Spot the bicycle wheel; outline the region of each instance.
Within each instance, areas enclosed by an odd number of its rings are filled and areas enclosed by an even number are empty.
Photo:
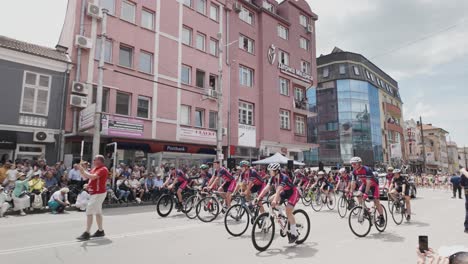
[[[174,203],[174,202],[171,196],[167,194],[165,194],[160,197],[157,203],[157,213],[162,217],[167,217],[170,213],[172,210]]]
[[[310,220],[307,213],[303,210],[302,209],[298,209],[293,212],[295,220],[296,220],[296,225],[298,234],[298,238],[296,242],[294,243],[298,244],[301,244],[305,242],[309,235],[310,231]]]
[[[198,196],[196,195],[194,195],[190,197],[184,202],[184,211],[186,215],[189,219],[193,219],[197,217],[196,210],[196,206],[198,202]]]
[[[314,211],[318,212],[322,209],[323,205],[321,195],[322,194],[314,192],[312,196],[311,206]]]
[[[338,201],[338,213],[341,218],[343,218],[345,217],[347,213],[348,205],[345,197],[343,196],[341,196]]]
[[[310,205],[312,201],[311,193],[312,192],[308,191],[306,192],[305,192],[303,197],[301,197],[302,202],[305,206],[309,206]]]
[[[254,226],[253,224],[251,239],[252,237],[252,242],[255,248],[259,251],[264,251],[268,249],[274,239],[275,227],[273,216],[269,216],[269,213],[264,213],[259,215],[255,221]]]
[[[381,205],[383,210],[384,222],[384,224],[380,225],[379,224],[379,214],[377,210],[375,211],[374,216],[374,221],[376,229],[380,232],[384,232],[387,226],[388,220],[387,216],[387,212],[385,206]]]
[[[331,193],[328,194],[327,204],[327,208],[328,206],[329,210],[333,210],[335,208],[336,204],[336,195],[337,194],[329,192]]]
[[[371,227],[371,220],[368,212],[361,206],[355,206],[351,211],[349,215],[348,221],[350,229],[351,229],[352,233],[359,237],[363,237],[367,236],[370,231]]]
[[[219,214],[220,210],[218,201],[213,197],[205,197],[198,202],[196,208],[196,213],[198,218],[203,222],[211,222],[216,219],[216,218]]]
[[[401,206],[400,202],[397,202],[392,204],[392,208],[390,210],[392,217],[392,218],[395,223],[395,224],[400,225],[403,221],[404,217],[404,213]]]
[[[250,215],[245,207],[239,204],[237,204],[230,207],[227,211],[224,218],[224,222],[226,230],[229,234],[235,237],[243,235],[247,230],[249,225],[250,219]]]

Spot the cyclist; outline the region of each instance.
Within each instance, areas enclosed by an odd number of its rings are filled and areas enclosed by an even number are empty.
[[[350,178],[345,168],[341,168],[339,171],[339,173],[337,179],[338,179],[337,182],[336,187],[337,185],[337,191],[340,192],[338,191],[344,192],[349,189]]]
[[[379,199],[380,194],[378,178],[374,176],[373,172],[370,168],[366,166],[362,166],[362,159],[359,157],[354,157],[350,160],[353,170],[351,174],[352,181],[356,181],[359,180],[361,184],[359,190],[363,197],[358,197],[359,202],[361,203],[363,198],[366,200],[369,196],[368,194],[371,190],[375,205],[379,214],[379,219],[378,223],[380,227],[385,225],[385,220],[383,214],[383,209]]]
[[[168,189],[173,189],[174,187],[177,191],[178,204],[177,205],[178,211],[179,213],[182,209],[182,192],[187,186],[189,182],[189,181],[185,173],[181,170],[174,167],[172,167],[170,171],[170,176],[169,178],[163,186],[164,188],[166,185],[166,183],[169,183],[169,180],[172,179],[172,184],[168,186]]]
[[[286,210],[286,214],[290,225],[290,229],[291,233],[289,237],[289,243],[294,243],[298,239],[298,235],[295,218],[293,214],[294,208],[297,203],[299,199],[299,193],[296,187],[290,178],[281,172],[281,167],[279,163],[273,163],[268,165],[269,176],[270,176],[267,183],[265,187],[261,192],[258,198],[259,203],[264,196],[269,192],[272,186],[276,187],[276,192],[270,199],[271,204],[272,208],[273,208],[280,204],[284,201],[287,201]]]
[[[246,181],[246,185],[245,192],[247,200],[250,201],[251,197],[251,194],[256,193],[260,193],[264,186],[264,182],[263,178],[259,175],[255,169],[250,168],[250,164],[249,162],[244,160],[240,162],[241,172],[241,178],[245,179]]]
[[[212,174],[207,170],[209,170],[209,166],[205,164],[202,164],[200,167],[201,172],[200,172],[199,176],[202,181],[201,186],[202,188],[206,187],[211,180],[212,176]]]
[[[406,220],[410,222],[411,216],[411,207],[409,191],[409,183],[407,178],[401,175],[401,170],[397,169],[396,168],[393,172],[394,176],[392,180],[391,185],[392,188],[390,192],[390,196],[391,196],[393,200],[396,200],[398,194],[403,194],[405,199],[407,214]]]
[[[221,166],[219,161],[214,161],[213,163],[213,167],[215,171],[214,176],[215,179],[208,187],[210,190],[213,189],[215,183],[221,179],[223,179],[223,184],[219,187],[218,192],[222,192],[221,196],[225,199],[226,203],[224,206],[224,212],[231,204],[231,200],[233,191],[236,189],[236,181],[234,177],[229,173],[227,169]]]
[[[321,190],[326,196],[328,201],[332,206],[333,202],[333,201],[330,196],[330,192],[334,191],[333,190],[333,186],[331,182],[330,184],[330,178],[327,174],[326,176],[325,173],[326,172],[320,171],[318,173],[318,179],[317,181],[312,187],[318,186]]]
[[[392,167],[388,167],[387,169],[386,180],[385,189],[386,187],[389,192],[392,188],[392,187],[391,183],[394,176],[394,172],[393,174],[394,168]]]

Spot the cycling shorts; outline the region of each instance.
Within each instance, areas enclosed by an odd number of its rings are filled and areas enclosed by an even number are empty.
[[[370,188],[368,195],[373,197],[375,199],[379,199],[380,195],[379,185],[373,183]],[[362,184],[359,190],[362,193],[364,193],[366,186],[365,184]]]
[[[403,190],[401,189],[403,189],[402,186],[398,186],[396,189],[396,190],[398,193],[402,193]],[[410,188],[406,187],[404,195],[407,196],[409,196],[409,189]]]
[[[188,183],[188,181],[183,181],[185,182],[180,182],[176,183],[175,188],[177,190],[183,190],[187,187]]]
[[[224,192],[228,192],[232,193],[235,189],[236,185],[236,181],[234,180],[232,180],[228,182],[224,182],[222,186]]]
[[[253,185],[251,189],[251,193],[260,193],[262,191],[266,184],[264,183],[260,185]]]
[[[299,193],[297,189],[298,188],[294,188],[289,190],[281,192],[280,195],[281,201],[287,201],[288,204],[293,207],[296,205],[300,197]]]

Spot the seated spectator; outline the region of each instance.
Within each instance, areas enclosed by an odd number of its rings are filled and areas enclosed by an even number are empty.
[[[69,189],[65,187],[53,193],[48,203],[49,209],[51,209],[53,215],[54,214],[61,213],[64,211],[65,207],[71,205],[68,201],[68,197]]]
[[[29,182],[30,180],[32,175],[28,176],[28,177],[23,173],[18,173],[18,180],[16,180],[14,189],[12,195],[12,197],[14,205],[14,211],[20,211],[20,215],[24,216],[25,214],[24,209],[26,209],[30,207],[30,199],[28,195],[27,195],[29,188]]]
[[[137,203],[141,203],[142,196],[144,195],[144,190],[143,192],[139,181],[136,177],[136,174],[132,173],[131,178],[129,182],[131,191],[133,195],[133,196]]]
[[[83,185],[83,189],[80,193],[77,198],[76,204],[74,205],[77,209],[81,211],[85,211],[89,200],[90,199],[90,195],[87,191],[88,184]]]
[[[112,176],[109,176],[107,180],[106,181],[107,198],[110,202],[111,201],[113,200],[118,202],[119,200],[115,194],[114,190],[112,188],[112,180],[113,182]]]
[[[3,185],[8,191],[13,189],[15,187],[15,183],[17,179],[18,172],[15,166],[16,165],[11,165],[7,171],[6,173],[6,177],[3,183]]]
[[[61,188],[68,187],[68,177],[66,174],[60,177],[60,181],[59,184]]]
[[[147,174],[144,174],[145,180],[143,185],[142,185],[144,188],[144,196],[147,200],[151,195],[155,195],[155,190],[157,189],[155,185],[155,176],[152,172],[149,176],[150,177],[146,177]]]
[[[122,175],[121,175],[117,181],[117,188],[116,190],[119,202],[126,201],[124,202],[128,202],[128,197],[130,194],[130,186],[127,179]]]
[[[0,185],[0,218],[4,216],[4,215],[11,206],[10,203],[12,199],[10,195],[8,193],[4,192],[4,187]]]
[[[47,199],[44,184],[45,186],[45,182],[38,176],[40,176],[39,172],[34,172],[31,180],[29,183],[30,201],[32,205],[31,210],[36,209],[41,209],[43,206],[43,199]]]

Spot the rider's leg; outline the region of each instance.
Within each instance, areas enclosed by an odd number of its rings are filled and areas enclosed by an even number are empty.
[[[182,194],[182,189],[179,188],[177,191],[177,195],[179,203],[182,203],[182,196],[181,192]]]
[[[406,206],[407,215],[411,215],[411,202],[410,204],[411,197],[409,196],[405,196],[405,200]]]
[[[286,213],[288,220],[289,223],[291,228],[290,227],[291,234],[297,236],[297,231],[295,218],[293,214],[294,206],[288,204],[286,207]]]

